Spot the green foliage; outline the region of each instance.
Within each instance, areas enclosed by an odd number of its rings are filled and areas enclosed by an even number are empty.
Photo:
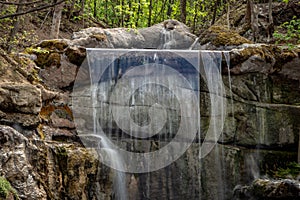
[[[283,44],[287,44],[289,48],[293,48],[295,46],[292,44],[296,43],[299,44],[300,42],[300,19],[297,19],[295,15],[292,20],[287,22],[285,22],[282,24],[281,24],[279,28],[281,30],[276,30],[273,35],[273,36],[276,40],[276,44],[280,44],[279,43]]]
[[[295,178],[300,175],[300,164],[296,162],[293,162],[289,163],[285,169],[283,168],[279,168],[278,171],[275,172],[274,176],[278,178],[286,178],[292,176],[290,177]]]
[[[0,197],[5,198],[7,198],[9,194],[10,193],[12,193],[18,200],[18,196],[16,190],[14,188],[13,189],[11,185],[4,177],[0,176]]]
[[[167,19],[176,19],[180,21],[181,15],[180,0],[109,0],[105,1],[95,0],[86,0],[83,9],[82,6],[81,1],[75,0],[69,0],[68,5],[74,5],[70,9],[74,12],[81,10],[85,12],[78,15],[72,16],[72,20],[79,20],[92,18],[103,22],[110,27],[142,28],[150,26],[154,24],[159,23]],[[202,26],[206,26],[210,25],[216,1],[186,0],[186,24],[194,30]],[[216,14],[219,16],[223,14],[227,8],[227,3],[234,2],[236,0],[225,1],[221,0],[217,6]]]
[[[23,27],[19,26],[19,30],[11,37],[11,33],[14,28],[14,23],[15,23],[17,19],[19,22],[23,22],[25,18],[25,16],[20,16],[17,18],[8,18],[0,19],[0,34],[2,35],[0,38],[0,47],[4,49],[9,49],[10,47],[10,50],[15,51],[20,47],[24,47],[29,46],[33,43],[37,42],[37,38],[35,33],[32,29],[32,31],[20,30]],[[13,14],[16,12],[17,6],[13,5],[2,5],[2,8],[0,12],[0,16],[3,16],[9,14]]]

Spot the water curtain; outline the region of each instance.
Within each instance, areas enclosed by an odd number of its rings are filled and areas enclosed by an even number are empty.
[[[226,113],[226,104],[225,91],[221,75],[222,62],[228,63],[229,52],[211,51],[181,50],[148,50],[126,49],[87,49],[87,58],[90,77],[90,99],[86,102],[91,119],[94,128],[87,128],[83,131],[79,131],[79,135],[84,145],[95,148],[102,163],[116,170],[115,176],[117,199],[127,199],[123,172],[140,173],[155,171],[165,167],[176,161],[180,156],[184,154],[193,142],[201,142],[199,149],[199,159],[203,158],[213,150],[221,135]],[[210,119],[208,128],[200,133],[201,126],[200,93],[200,79],[204,80],[209,93],[210,101]],[[75,116],[75,121],[81,116]],[[148,145],[154,143],[158,145]]]

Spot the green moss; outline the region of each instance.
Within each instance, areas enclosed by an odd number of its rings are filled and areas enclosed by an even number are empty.
[[[33,47],[28,47],[30,48],[26,48],[25,51],[26,53],[31,54],[47,54],[50,52],[48,50],[44,49],[43,49],[40,47],[35,48]]]
[[[28,48],[24,51],[29,54],[34,54],[38,57],[35,61],[35,62],[38,66],[42,68],[55,65],[55,66],[60,65],[61,57],[61,55],[63,52],[68,46],[67,42],[63,40],[44,40],[39,44],[33,47]]]
[[[68,43],[66,41],[62,40],[45,40],[43,41],[39,44],[36,46],[39,47],[44,48],[49,50],[56,51],[62,51],[66,48],[68,47]]]
[[[242,49],[244,50],[239,51],[239,53],[234,55],[234,57],[231,57],[231,64],[234,66],[245,61],[250,57],[252,56],[256,56],[260,57],[268,63],[272,63],[275,62],[273,67],[273,71],[271,72],[280,71],[283,65],[284,64],[292,60],[298,56],[296,51],[294,49],[294,51],[286,49],[282,49],[277,46],[271,45],[259,45],[257,46],[252,46]]]
[[[83,62],[86,57],[86,49],[82,47],[69,47],[65,52],[65,53],[68,58],[70,62],[78,66],[80,66]]]
[[[235,46],[240,45],[246,43],[252,43],[251,41],[241,36],[235,31],[229,29],[223,26],[211,26],[206,33],[204,38],[201,42],[201,44],[204,44],[210,41],[213,45],[218,46]]]
[[[4,177],[0,176],[0,197],[5,198],[7,198],[10,193],[14,195],[17,200],[18,198],[18,196],[16,191],[11,185]]]
[[[61,146],[62,147],[58,147],[56,148],[57,152],[56,150],[57,155],[61,158],[65,158],[68,157],[68,153],[66,148]]]
[[[31,82],[32,83],[37,83],[41,82],[41,80],[38,74],[38,70],[37,70],[35,65],[33,61],[30,58],[23,56],[20,57],[20,56],[15,55],[14,58],[19,64],[19,65],[17,68],[17,69],[23,76],[27,78],[27,80]]]

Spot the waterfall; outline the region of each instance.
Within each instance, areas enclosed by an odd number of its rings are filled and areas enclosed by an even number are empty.
[[[174,37],[174,30],[168,30],[164,28],[163,28],[161,32],[160,41],[163,41],[161,42],[162,46],[161,48],[164,49],[171,49],[175,47],[176,47],[176,41]]]
[[[97,150],[101,162],[114,170],[112,199],[125,200],[137,195],[141,198],[158,198],[152,193],[154,189],[162,190],[161,199],[176,198],[178,191],[172,191],[181,182],[174,182],[174,177],[179,175],[171,171],[174,163],[186,153],[192,144],[197,144],[199,148],[198,154],[191,155],[194,162],[200,165],[194,170],[198,175],[198,180],[193,180],[191,197],[199,200],[203,195],[201,183],[205,183],[201,173],[206,164],[202,162],[206,156],[214,155],[214,165],[215,174],[207,179],[216,179],[216,183],[223,183],[217,186],[211,185],[210,190],[217,193],[212,197],[223,200],[226,185],[223,170],[226,161],[223,158],[224,150],[218,146],[218,141],[222,139],[222,133],[226,112],[226,106],[225,90],[221,76],[222,60],[223,55],[228,59],[228,53],[216,51],[177,50],[111,49],[87,49],[87,58],[89,67],[91,103],[85,102],[91,113],[93,129],[81,131],[80,136],[84,145],[91,146]],[[208,94],[208,104],[205,112],[209,112],[208,127],[202,131],[200,120],[201,116],[200,107],[200,74],[204,81]],[[168,40],[173,41],[172,31],[168,31],[164,37]],[[130,192],[141,190],[144,192],[136,194]],[[137,173],[137,181],[133,175]],[[131,182],[130,186],[126,185]],[[185,187],[183,183],[181,187]]]
[[[92,137],[96,138],[99,142],[98,143],[97,150],[99,154],[100,161],[106,160],[110,160],[110,167],[114,170],[113,185],[113,199],[122,200],[127,200],[128,196],[126,186],[126,176],[124,172],[123,159],[117,151],[112,147],[110,139],[113,135],[113,131],[109,130],[108,132],[104,133],[99,120],[100,119],[107,116],[105,107],[103,107],[103,103],[107,103],[109,95],[103,88],[99,88],[99,84],[100,78],[103,72],[98,66],[102,65],[115,60],[115,57],[112,53],[111,58],[107,58],[103,60],[98,60],[94,58],[92,54],[88,54],[88,61],[90,73],[91,87],[92,106],[93,120],[93,134],[84,134],[80,137]],[[121,73],[121,68],[113,65],[105,76],[104,78],[109,80],[101,87],[110,87],[116,83],[117,79]],[[111,119],[109,122],[109,127],[111,127]]]

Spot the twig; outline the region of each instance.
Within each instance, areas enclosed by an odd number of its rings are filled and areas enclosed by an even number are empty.
[[[12,2],[0,1],[0,4],[13,5],[19,5],[17,6],[24,5],[32,5],[33,4],[42,2],[42,0],[37,0],[39,1],[30,2],[26,2],[22,3]]]
[[[5,15],[4,16],[0,16],[0,19],[8,18],[18,16],[27,14],[33,12],[42,10],[48,8],[53,7],[59,4],[60,4],[66,0],[63,0],[59,1],[59,2],[48,5],[41,6],[33,9],[29,9],[29,10],[18,13]]]

